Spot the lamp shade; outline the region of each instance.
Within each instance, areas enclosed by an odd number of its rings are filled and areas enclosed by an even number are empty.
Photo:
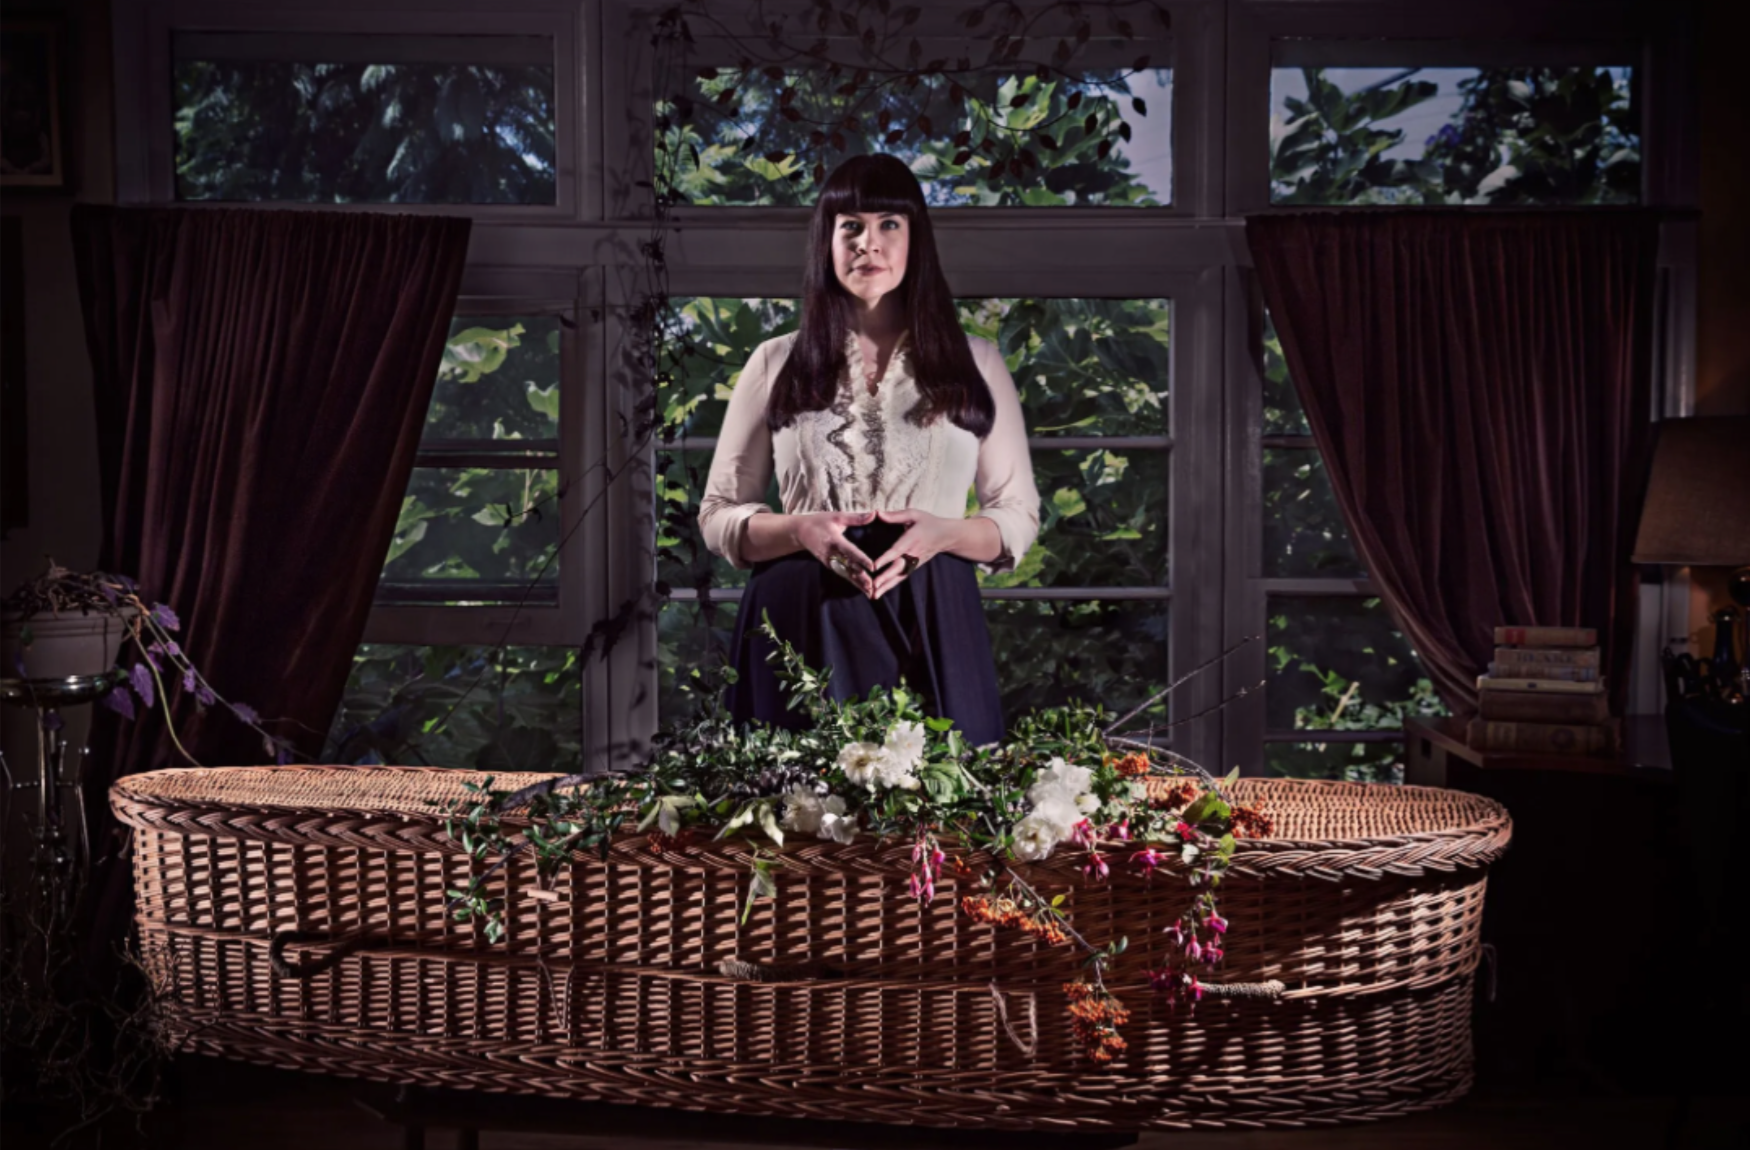
[[[1660,422],[1649,482],[1633,554],[1636,563],[1706,566],[1735,566],[1750,563],[1750,416],[1679,418]]]

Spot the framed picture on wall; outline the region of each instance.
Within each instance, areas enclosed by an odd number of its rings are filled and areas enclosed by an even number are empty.
[[[61,37],[57,24],[39,20],[0,20],[0,187],[63,187],[65,182],[60,113]]]

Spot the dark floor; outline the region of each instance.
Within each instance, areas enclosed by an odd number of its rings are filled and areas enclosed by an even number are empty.
[[[1139,1150],[1312,1150],[1336,1148],[1430,1150],[1557,1150],[1625,1147],[1744,1150],[1750,1141],[1741,1098],[1693,1098],[1516,1094],[1498,1087],[1485,1089],[1447,1109],[1387,1122],[1319,1130],[1143,1134],[1132,1144]],[[57,1147],[144,1147],[188,1150],[412,1150],[404,1130],[369,1111],[394,1105],[393,1092],[350,1081],[186,1056],[173,1069],[165,1103],[136,1132],[131,1120],[109,1122],[65,1137]],[[472,1144],[438,1112],[423,1145],[431,1150],[606,1150],[699,1150],[720,1146],[942,1150],[1091,1150],[1098,1142],[1071,1137],[860,1126],[693,1115],[640,1108],[536,1102],[537,1115],[523,1114],[523,1123],[545,1130],[483,1129]],[[16,1110],[6,1116],[0,1148],[11,1150],[50,1145],[67,1127],[63,1116]]]

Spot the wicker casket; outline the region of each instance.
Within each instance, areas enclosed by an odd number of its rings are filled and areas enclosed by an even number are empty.
[[[1153,994],[1137,972],[1192,895],[1181,875],[1115,875],[1111,883],[1086,886],[1069,858],[1026,868],[1036,888],[1063,893],[1076,928],[1090,938],[1128,937],[1128,1050],[1107,1068],[1091,1065],[1073,1038],[1062,987],[1081,970],[1079,952],[968,919],[951,885],[927,908],[903,895],[909,844],[811,842],[782,851],[777,899],[758,902],[744,925],[748,851],[725,841],[658,850],[642,835],[619,839],[608,862],[580,856],[544,891],[520,857],[491,879],[511,908],[506,939],[491,944],[476,925],[445,920],[444,898],[477,868],[445,834],[437,805],[459,798],[470,773],[435,769],[306,767],[168,770],[126,778],[111,791],[115,812],[135,830],[136,908],[145,961],[164,999],[166,1024],[187,1049],[284,1067],[397,1082],[730,1112],[952,1126],[1066,1130],[1299,1125],[1382,1118],[1439,1105],[1462,1095],[1472,1082],[1471,1010],[1487,869],[1511,837],[1507,812],[1486,798],[1436,789],[1279,780],[1242,780],[1235,796],[1274,815],[1275,837],[1243,841],[1220,891],[1230,947],[1215,980],[1230,985],[1189,1006]],[[276,933],[299,932],[281,962],[318,967],[332,937],[352,940],[343,960],[312,976],[277,974],[269,952]],[[516,788],[541,776],[499,777],[495,785]]]

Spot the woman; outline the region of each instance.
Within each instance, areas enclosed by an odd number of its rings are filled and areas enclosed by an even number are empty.
[[[709,550],[754,571],[740,603],[732,656],[739,677],[729,701],[735,718],[797,727],[767,659],[771,646],[760,630],[762,616],[815,667],[831,667],[831,694],[841,700],[902,682],[922,695],[928,713],[951,718],[974,746],[1001,740],[1005,733],[992,656],[973,565],[1000,572],[1017,565],[1038,534],[1039,508],[1016,387],[995,345],[962,332],[938,258],[921,188],[905,164],[889,155],[847,159],[826,181],[813,215],[800,331],[764,342],[754,351],[732,394],[701,505],[700,526]],[[784,513],[762,502],[775,467]],[[979,511],[966,517],[967,492],[975,487]]]

